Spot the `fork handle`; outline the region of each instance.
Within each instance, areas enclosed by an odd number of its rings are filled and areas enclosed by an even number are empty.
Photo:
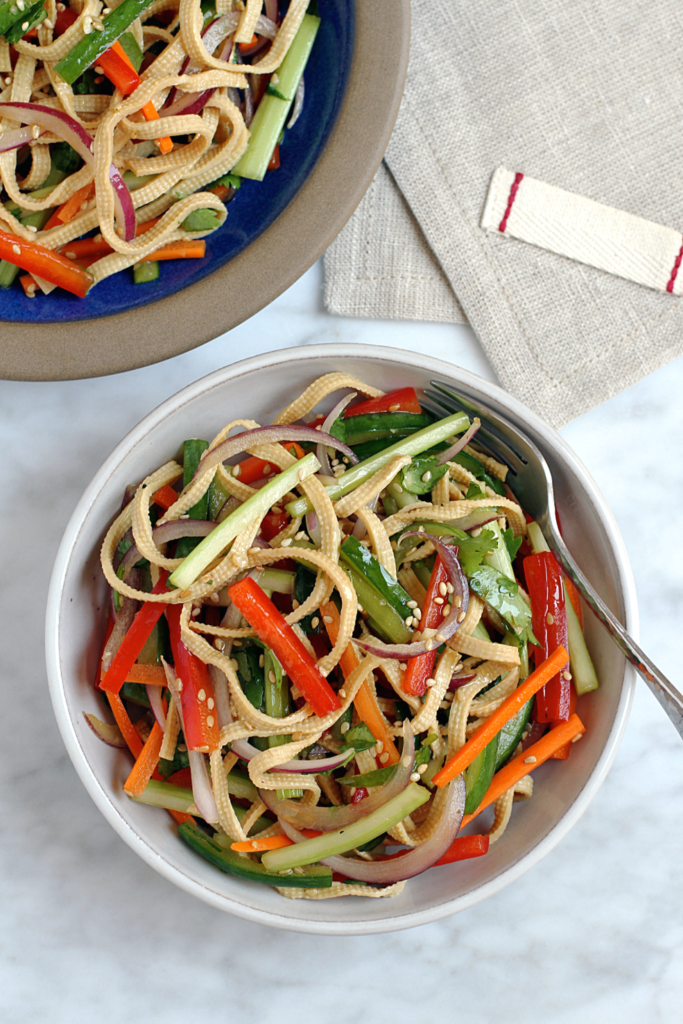
[[[683,696],[641,649],[635,641],[597,594],[570,554],[560,536],[550,529],[543,531],[550,546],[567,574],[575,584],[587,602],[592,611],[601,622],[615,643],[642,677],[670,719],[679,734],[683,739]]]

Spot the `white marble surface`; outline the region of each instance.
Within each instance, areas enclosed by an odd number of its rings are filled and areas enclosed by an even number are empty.
[[[119,438],[156,404],[192,380],[247,354],[300,344],[362,342],[408,348],[451,360],[488,377],[492,373],[467,327],[345,320],[325,315],[320,299],[320,270],[317,266],[269,308],[225,337],[168,363],[106,379],[53,384],[0,382],[0,426],[2,441],[2,704],[0,754],[0,1020],[5,1024],[114,1024],[136,1020],[173,1024],[199,1019],[287,1024],[302,1020],[363,1018],[382,1024],[410,1014],[415,1020],[457,1020],[458,1024],[525,1024],[533,1019],[547,1024],[672,1024],[681,1020],[683,1000],[683,814],[683,745],[645,686],[639,687],[629,728],[611,774],[585,816],[558,848],[514,886],[455,918],[394,935],[339,939],[277,932],[221,914],[171,886],[137,858],[104,821],[82,787],[63,749],[49,703],[43,657],[43,621],[48,580],[61,534],[86,483]],[[680,680],[680,615],[683,593],[682,522],[683,360],[679,360],[567,427],[563,432],[595,477],[615,512],[631,558],[640,598],[643,644],[672,678]]]

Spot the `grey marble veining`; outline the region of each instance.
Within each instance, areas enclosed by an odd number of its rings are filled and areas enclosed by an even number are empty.
[[[54,384],[0,382],[0,426],[3,456],[2,504],[0,828],[0,1020],[5,1024],[114,1024],[134,1020],[174,1024],[199,1019],[270,1024],[342,1018],[392,1022],[401,1018],[454,1020],[461,1024],[542,1022],[546,1024],[677,1024],[683,1016],[683,746],[653,698],[639,686],[629,727],[613,769],[588,811],[557,849],[513,886],[459,916],[403,933],[342,939],[278,932],[223,915],[168,884],[122,843],[92,804],[63,750],[47,694],[42,635],[47,585],[60,536],[83,488],[120,437],[154,406],[184,385],[229,361],[272,348],[319,342],[384,344],[436,355],[491,378],[491,372],[467,327],[329,318],[320,307],[320,271],[316,267],[273,305],[225,337],[167,363],[106,379]],[[639,592],[642,643],[674,681],[680,680],[682,545],[683,360],[678,360],[562,431],[592,473],[613,509],[630,555]]]

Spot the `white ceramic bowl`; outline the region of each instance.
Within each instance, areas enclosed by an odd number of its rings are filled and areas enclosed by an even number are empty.
[[[193,384],[159,406],[125,437],[101,467],[75,510],[58,553],[49,594],[46,631],[47,666],[54,710],[69,754],[92,799],[122,838],[148,863],[169,880],[216,907],[248,919],[281,928],[327,934],[367,934],[423,924],[471,906],[512,882],[553,848],[578,819],[606,776],[626,725],[634,688],[634,674],[597,622],[587,615],[587,638],[602,684],[598,691],[579,700],[579,712],[588,730],[567,764],[549,762],[536,772],[534,798],[516,806],[507,832],[486,857],[431,871],[409,881],[402,895],[391,899],[286,900],[273,889],[226,876],[198,857],[176,837],[169,815],[129,800],[121,788],[130,766],[127,754],[105,746],[88,728],[82,711],[102,712],[92,686],[105,626],[108,592],[99,567],[99,549],[105,530],[119,509],[123,490],[175,454],[185,436],[213,436],[231,417],[248,416],[265,424],[315,377],[340,368],[386,390],[410,384],[420,389],[435,377],[466,386],[527,432],[546,457],[552,469],[565,540],[596,589],[633,634],[638,628],[633,578],[616,524],[590,476],[559,435],[520,403],[492,384],[442,361],[391,349],[347,345],[341,355],[329,344],[261,355],[218,371]]]

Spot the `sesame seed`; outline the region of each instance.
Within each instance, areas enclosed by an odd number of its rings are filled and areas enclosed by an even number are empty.
[[[412,600],[407,603],[409,608],[414,609],[418,607],[418,605],[416,601]]]
[[[66,251],[64,254],[67,258],[72,259],[76,259],[76,253],[72,251]]]
[[[236,659],[232,658],[230,660],[229,658],[229,663],[230,667],[234,670],[238,670],[238,663]]]
[[[442,615],[444,619],[445,619],[449,617],[451,613],[451,609],[450,605],[447,604],[443,606],[442,611]]]
[[[459,672],[462,671],[463,667],[462,663],[459,663],[454,666],[453,671],[454,674]]]
[[[583,734],[579,733],[574,737],[573,738],[571,742],[574,743],[582,739]]]
[[[438,632],[437,632],[435,636],[435,640],[440,644],[442,643],[446,643],[447,639],[442,633]]]
[[[330,624],[333,622],[333,618],[330,616],[323,616],[323,620],[326,624]]]
[[[300,467],[297,474],[299,481],[303,481],[305,478],[305,472],[302,467],[301,469]]]
[[[401,494],[403,493],[403,489],[401,485],[397,483],[395,485],[395,489],[397,493]]]
[[[388,409],[389,412],[394,412],[398,411],[400,407],[400,403],[396,403],[389,406]]]
[[[476,538],[480,536],[482,531],[481,528],[476,528],[471,531],[471,536]]]
[[[29,284],[27,288],[27,296],[31,298],[34,298],[36,294],[36,288],[35,284]]]
[[[379,759],[382,764],[386,764],[386,763],[389,759],[389,754],[390,753],[386,752],[380,755]]]
[[[216,604],[219,603],[220,599],[220,595],[216,592],[215,592],[210,595],[210,598],[211,602]]]
[[[209,697],[207,701],[207,706],[209,710],[211,710],[215,707],[215,702],[213,698]]]
[[[376,754],[380,754],[383,752],[384,746],[383,741],[378,741],[376,744]]]
[[[215,720],[213,715],[208,715],[206,721],[208,727],[211,728],[215,724]]]
[[[180,745],[179,743],[177,748],[179,752],[183,753],[187,752],[187,748],[186,744],[182,743]]]
[[[206,699],[206,693],[204,689],[200,689],[197,695],[199,701],[202,701]]]
[[[262,653],[259,658],[259,667],[263,668],[264,666],[264,656]]]
[[[411,616],[409,616],[405,621],[405,625],[409,627],[413,627],[415,625],[415,621],[417,621]]]
[[[225,648],[225,642],[219,638],[215,638],[214,643],[214,647],[221,652],[224,652]]]
[[[421,526],[418,526],[418,533],[422,533],[425,532],[425,529],[423,525],[419,525]]]
[[[292,538],[286,538],[281,542],[281,546],[283,547],[287,547],[292,545]]]
[[[533,764],[537,762],[537,758],[534,755],[530,755],[530,756],[524,759],[524,763],[529,764]]]
[[[426,686],[427,688],[431,688],[436,684],[436,680],[435,679],[430,677],[426,682]]]
[[[410,776],[410,780],[413,782],[419,782],[420,780],[420,776],[417,772],[413,772]]]
[[[12,250],[16,255],[20,255],[21,253],[21,249],[19,245],[15,244],[12,245]]]
[[[253,547],[249,548],[247,553],[250,555],[258,554],[261,549],[257,547]]]
[[[343,699],[347,698],[346,697],[346,691],[344,688],[340,688],[339,692],[338,690],[338,695]]]
[[[176,680],[176,686],[178,691],[180,692],[184,689],[184,684],[181,678],[178,677]]]
[[[268,674],[268,679],[271,684],[275,684],[276,682],[276,676],[274,671],[270,670]]]
[[[454,586],[450,581],[446,583],[446,587],[449,594],[453,594],[454,592]]]
[[[422,482],[426,483],[430,481],[432,476],[431,471],[428,471],[423,474],[421,478]]]
[[[417,768],[417,772],[420,776],[425,773],[428,767],[428,765],[426,764],[422,764]]]
[[[21,24],[23,25],[21,26],[23,31],[27,31],[29,27],[29,22],[27,21]]]
[[[36,233],[38,229],[35,225],[27,225],[27,230],[32,231],[30,232]]]
[[[362,607],[360,603],[358,603],[357,606],[358,612],[362,614],[364,612],[364,608]]]
[[[242,641],[238,639],[236,639],[233,641],[233,645],[236,647],[241,647],[242,645]]]
[[[565,670],[562,674],[564,679],[568,681],[572,681],[572,676],[571,672]]]
[[[349,731],[350,727],[350,723],[346,722],[343,722],[340,727],[340,731],[342,735],[344,735]]]
[[[425,647],[427,651],[431,651],[434,647],[434,641],[430,638],[425,641]]]
[[[336,458],[335,458],[331,460],[331,465],[334,466],[338,466],[340,460]]]
[[[292,601],[292,606],[295,611],[300,605],[300,602],[295,598],[293,598]]]
[[[549,612],[546,616],[546,622],[549,626],[554,624],[554,616]]]
[[[99,75],[104,74],[103,70],[100,66],[96,65],[94,69],[97,74]],[[203,456],[206,453],[202,453]]]
[[[434,600],[436,605],[443,605],[444,603],[444,598],[442,597],[436,597]]]
[[[306,540],[307,538],[307,533],[304,531],[299,531],[295,536],[296,541],[297,540]]]
[[[12,80],[11,76],[7,76],[4,81],[6,85],[10,85],[12,81]]]
[[[416,607],[413,613],[414,618],[419,622],[420,621],[422,617],[422,613],[420,609]]]
[[[457,620],[459,623],[463,622],[466,616],[465,612],[460,612],[458,616],[457,615]]]
[[[25,9],[25,0],[17,0],[17,7],[22,13]]]
[[[318,627],[320,621],[318,617],[316,615],[311,621],[311,625],[314,629]]]
[[[232,467],[231,475],[236,478],[240,475],[241,471],[241,467],[239,464]]]
[[[456,595],[454,599],[454,603],[455,607],[460,608],[462,607],[462,598],[460,595]]]
[[[441,582],[439,585],[439,592],[442,598],[446,596],[448,592],[448,590],[445,582]]]

